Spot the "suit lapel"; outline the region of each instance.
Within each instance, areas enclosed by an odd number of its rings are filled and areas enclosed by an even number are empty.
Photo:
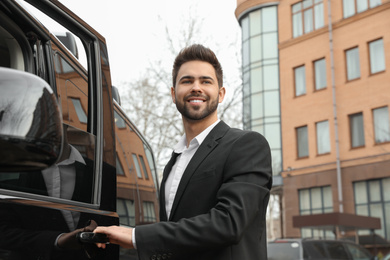
[[[175,212],[181,198],[185,190],[188,183],[194,173],[199,166],[208,155],[212,151],[213,151],[218,144],[218,140],[231,128],[222,121],[216,125],[213,130],[209,133],[196,152],[192,158],[183,174],[178,188],[175,197],[172,207],[170,218],[171,219]]]

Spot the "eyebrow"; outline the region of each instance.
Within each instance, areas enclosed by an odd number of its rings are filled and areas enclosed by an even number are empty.
[[[185,75],[187,76],[183,76],[178,80],[180,81],[184,79],[195,79],[195,77],[193,76]],[[205,79],[212,80],[214,83],[214,79],[212,77],[208,76],[200,76],[199,79]]]

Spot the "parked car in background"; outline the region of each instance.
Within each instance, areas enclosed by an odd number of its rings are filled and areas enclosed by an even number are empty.
[[[337,260],[341,259],[366,260],[374,260],[377,258],[372,255],[363,247],[350,241],[332,240],[297,238],[298,239],[277,239],[268,243],[268,260],[306,260],[310,259],[321,260]]]

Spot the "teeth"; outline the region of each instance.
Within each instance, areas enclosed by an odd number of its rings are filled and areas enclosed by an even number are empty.
[[[200,100],[190,100],[190,102],[195,103],[200,103],[204,101]]]

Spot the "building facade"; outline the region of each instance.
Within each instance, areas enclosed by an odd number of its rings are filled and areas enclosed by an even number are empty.
[[[294,227],[293,216],[339,212],[380,218],[382,227],[374,232],[390,241],[390,121],[389,117],[390,95],[390,0],[381,0],[237,0],[236,16],[242,29],[244,127],[262,133],[269,141],[273,153],[275,193],[282,196],[281,228],[283,237],[333,237],[335,233],[318,229]],[[358,231],[362,234],[367,231]]]

